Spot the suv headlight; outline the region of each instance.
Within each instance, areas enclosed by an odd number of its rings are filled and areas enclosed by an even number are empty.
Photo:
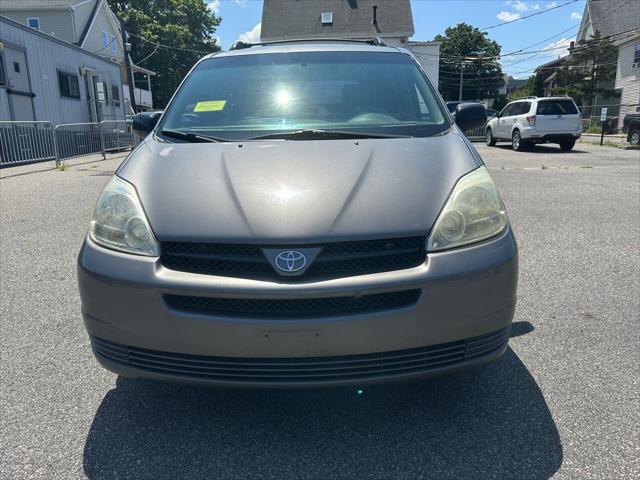
[[[437,220],[429,237],[427,245],[428,251],[437,251],[474,243],[496,235],[504,230],[507,224],[507,215],[496,188],[485,166],[482,166],[459,179]]]
[[[135,189],[131,184],[114,175],[109,181],[98,199],[90,226],[90,236],[93,241],[105,247],[133,254],[152,256],[159,256],[159,250],[157,242],[152,232]]]

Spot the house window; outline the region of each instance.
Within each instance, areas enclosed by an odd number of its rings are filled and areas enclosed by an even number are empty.
[[[40,19],[36,17],[31,17],[27,18],[27,24],[29,27],[39,31],[40,29]]]
[[[60,92],[61,97],[65,98],[80,99],[79,83],[78,76],[73,74],[67,73],[62,71],[58,71],[58,76]]]
[[[148,79],[146,75],[142,74],[136,75],[134,72],[134,86],[142,90],[148,91],[149,89],[148,83]]]
[[[332,13],[331,11],[321,12],[321,22],[323,25],[328,24],[332,24],[333,20]]]
[[[640,68],[640,42],[639,42],[635,44],[634,59],[634,64],[635,68]]]
[[[103,49],[106,49],[108,47],[109,43],[109,36],[107,32],[106,31],[102,31],[102,45]]]
[[[117,45],[115,36],[111,36],[111,42],[110,40],[111,45],[111,49],[112,53],[117,53]]]
[[[119,89],[117,85],[112,85],[112,102],[115,107],[119,107],[120,105],[120,93]]]
[[[20,73],[20,63],[14,61],[13,64],[13,69],[15,73]]]

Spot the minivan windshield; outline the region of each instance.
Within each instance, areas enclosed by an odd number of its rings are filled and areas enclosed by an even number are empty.
[[[407,54],[387,52],[337,51],[310,51],[302,52],[248,54],[206,59],[191,72],[171,102],[157,130],[168,141],[212,138],[216,141],[233,140],[247,140],[255,138],[322,139],[347,138],[350,134],[357,138],[367,137],[430,136],[446,131],[450,125],[432,87],[413,59]]]

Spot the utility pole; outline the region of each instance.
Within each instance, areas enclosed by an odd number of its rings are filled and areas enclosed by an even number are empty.
[[[463,76],[464,66],[464,62],[461,62],[460,66],[461,66],[460,76],[459,85],[459,101],[462,101],[463,89]]]
[[[127,37],[124,22],[119,18],[121,34],[122,38],[125,69],[126,73],[129,92],[130,103],[131,107],[136,114],[137,112],[137,107],[135,99],[135,88],[133,75],[130,62],[129,49],[130,51],[130,45],[127,41]]]

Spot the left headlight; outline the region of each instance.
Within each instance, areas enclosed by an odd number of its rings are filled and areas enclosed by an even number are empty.
[[[90,236],[93,241],[105,247],[133,254],[152,256],[159,256],[159,250],[158,245],[149,224],[135,189],[131,184],[114,175],[106,185],[97,202],[90,226]]]
[[[485,166],[482,166],[459,179],[437,220],[427,242],[427,251],[437,251],[474,243],[492,237],[503,231],[507,225],[507,217],[505,209],[494,184]]]

